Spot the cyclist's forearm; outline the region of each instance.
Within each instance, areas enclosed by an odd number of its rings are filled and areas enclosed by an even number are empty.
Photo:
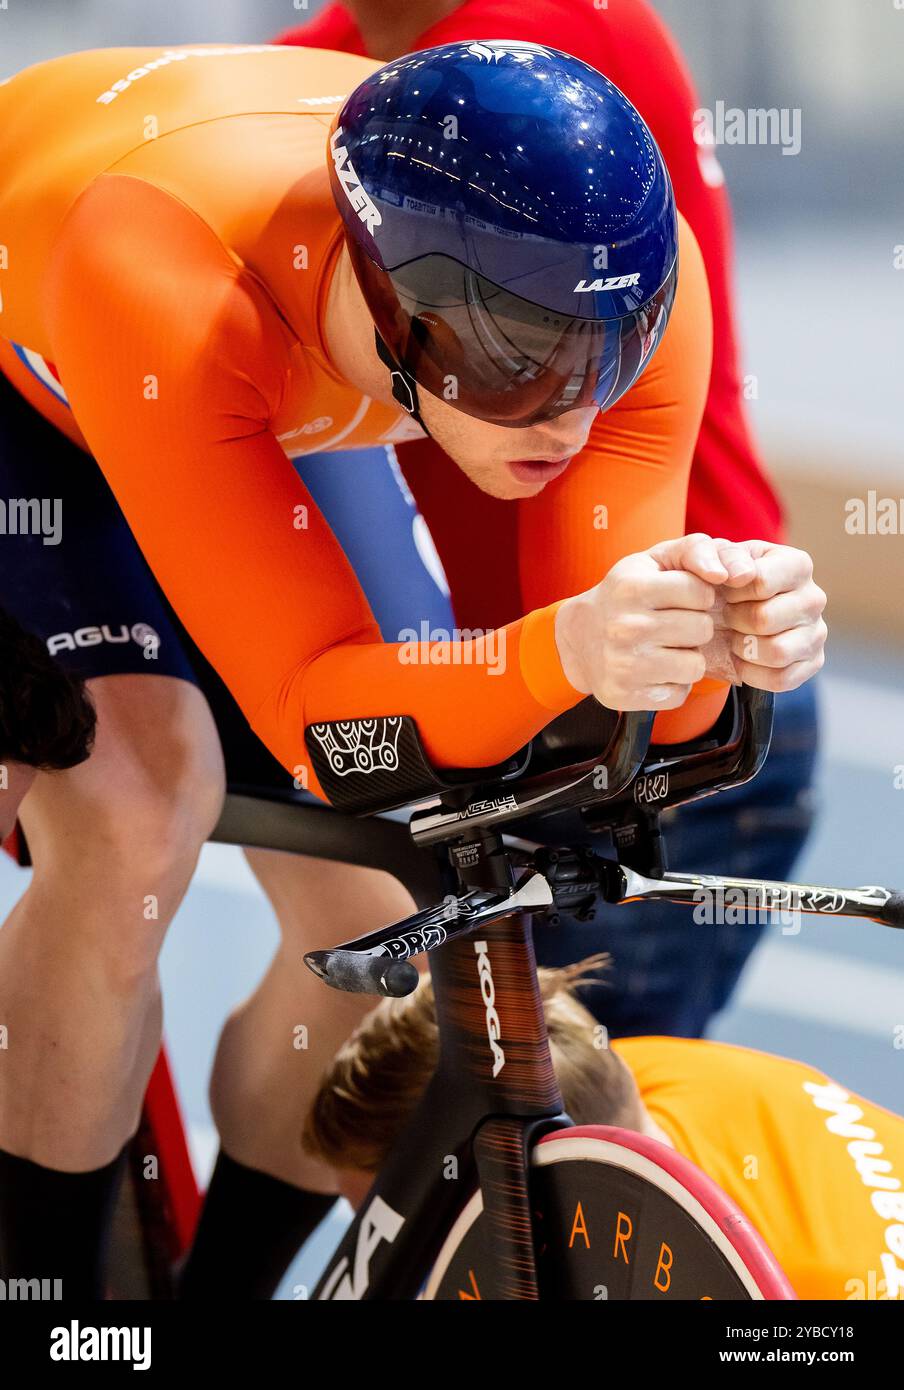
[[[362,633],[361,640],[344,640],[293,670],[249,717],[256,732],[283,764],[293,770],[308,761],[303,742],[304,727],[313,723],[404,714],[414,719],[427,755],[438,767],[493,765],[511,755],[555,717],[583,698],[564,675],[555,640],[556,604],[486,634],[461,634],[456,641],[383,644]]]

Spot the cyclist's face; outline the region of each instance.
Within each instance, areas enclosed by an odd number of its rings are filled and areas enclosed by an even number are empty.
[[[542,468],[540,461],[554,462],[572,459],[585,444],[599,409],[596,405],[570,411],[550,421],[522,429],[508,429],[470,417],[425,389],[418,391],[420,409],[432,436],[479,489],[501,499],[517,499],[536,495],[568,465]],[[330,290],[325,327],[332,362],[340,375],[368,395],[394,406],[388,374],[373,346],[373,322],[354,273],[348,251],[344,247]]]
[[[421,413],[433,437],[473,483],[488,495],[507,500],[536,496],[551,481],[562,474],[587,441],[593,422],[599,412],[596,405],[567,412],[550,421],[521,429],[509,429],[474,419],[422,389],[418,394]]]

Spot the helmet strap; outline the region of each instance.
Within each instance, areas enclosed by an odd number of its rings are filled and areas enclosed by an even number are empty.
[[[390,373],[393,398],[419,425],[427,436],[432,438],[420,412],[417,384],[414,378],[393,356],[378,330],[375,327],[375,343],[377,354]]]

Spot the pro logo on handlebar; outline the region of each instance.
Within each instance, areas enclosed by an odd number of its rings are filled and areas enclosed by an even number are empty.
[[[669,776],[667,772],[638,776],[634,786],[634,799],[639,804],[653,804],[666,798],[669,790]]]
[[[496,1077],[505,1065],[505,1055],[499,1041],[501,1034],[501,1027],[498,1013],[495,1008],[495,989],[486,941],[474,942],[474,948],[478,958],[478,968],[482,998],[485,1006],[487,1032],[493,1059],[493,1077]]]

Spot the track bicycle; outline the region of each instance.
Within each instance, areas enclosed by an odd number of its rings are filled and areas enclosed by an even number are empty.
[[[329,807],[274,788],[231,784],[213,841],[296,853],[387,870],[408,888],[419,910],[411,917],[333,949],[308,953],[307,964],[332,988],[399,997],[417,986],[416,956],[429,954],[441,1044],[436,1073],[311,1296],[316,1299],[542,1300],[791,1299],[794,1294],[771,1252],[741,1210],[694,1163],[648,1136],[609,1126],[575,1126],[564,1112],[548,1048],[532,941],[562,910],[591,921],[598,904],[658,900],[695,904],[739,892],[748,911],[858,917],[904,927],[904,894],[878,886],[848,889],[672,871],[667,868],[662,812],[748,781],[763,764],[771,739],[773,696],[742,686],[734,691],[713,731],[688,745],[651,745],[653,714],[614,715],[589,698],[555,720],[507,763],[491,769],[434,770],[426,758],[413,721],[405,716],[311,726],[306,737]],[[149,1085],[119,1218],[114,1297],[172,1297],[172,1271],[190,1241],[201,1202],[164,1050]],[[159,1156],[160,1183],[147,1183],[144,1168],[149,1153]]]
[[[306,964],[333,988],[384,996],[404,996],[419,982],[412,958],[429,952],[439,1031],[439,1059],[435,1074],[313,1294],[314,1299],[553,1300],[652,1299],[789,1299],[795,1296],[772,1254],[742,1212],[694,1164],[652,1138],[608,1126],[575,1127],[564,1112],[549,1052],[531,937],[559,910],[591,918],[596,904],[660,899],[695,905],[703,895],[742,892],[748,908],[805,914],[864,916],[893,927],[904,927],[904,894],[874,885],[853,890],[669,871],[660,820],[662,811],[745,782],[756,774],[769,749],[773,707],[772,695],[740,686],[710,735],[678,748],[651,745],[653,714],[612,715],[589,698],[554,722],[509,762],[492,769],[435,770],[426,759],[414,722],[405,716],[310,726],[305,734],[316,772],[336,811],[308,809],[307,853],[386,867],[410,886],[420,910],[404,920],[335,948],[308,953]],[[591,846],[542,842],[548,816],[556,836],[570,814],[591,832]]]

